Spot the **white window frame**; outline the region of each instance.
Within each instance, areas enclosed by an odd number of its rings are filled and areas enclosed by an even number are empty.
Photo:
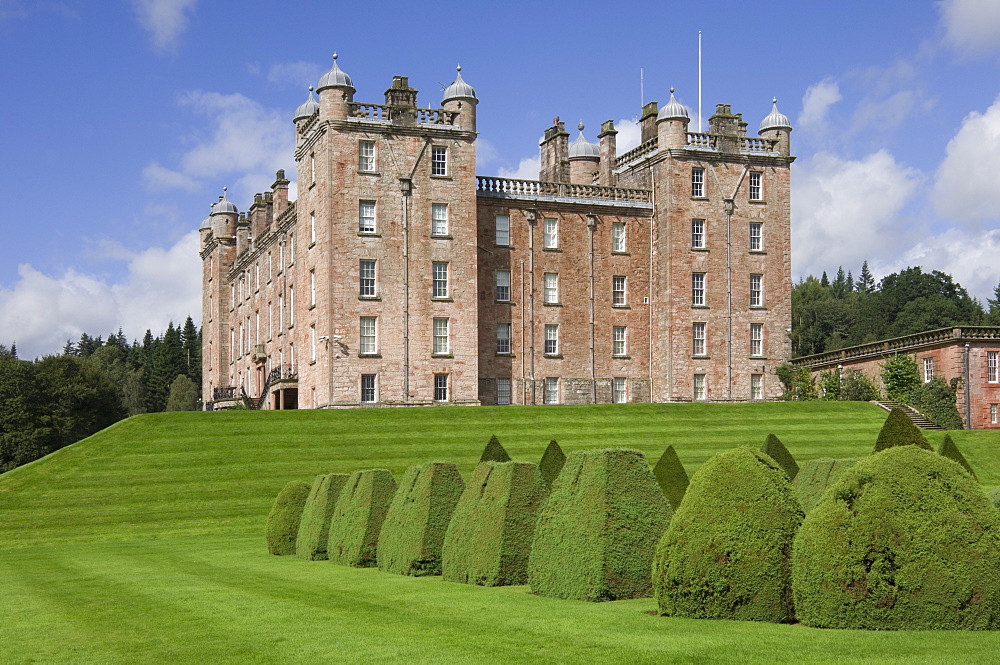
[[[554,356],[559,354],[559,324],[544,324],[544,345],[543,347],[544,355],[549,356]]]
[[[310,307],[315,307],[316,303],[316,282],[315,269],[310,269]]]
[[[376,172],[375,166],[376,162],[375,142],[368,140],[359,140],[359,145],[358,154],[359,158],[358,165],[358,170],[364,172]]]
[[[1000,406],[996,403],[992,403],[989,405],[990,415],[990,424],[996,424],[1000,423]]]
[[[763,274],[750,274],[750,284],[749,303],[750,307],[763,307]]]
[[[374,259],[359,259],[359,297],[364,298],[375,298],[378,296],[377,279],[377,261]]]
[[[497,385],[497,405],[511,405],[511,379],[504,377],[496,379]]]
[[[511,284],[511,271],[496,271],[496,286],[495,297],[497,302],[510,302]]]
[[[930,382],[935,376],[935,365],[933,357],[927,357],[923,359],[923,382],[926,383]]]
[[[439,402],[445,402],[449,401],[449,375],[446,373],[436,373],[434,376],[434,401]]]
[[[693,167],[691,174],[691,194],[692,198],[705,198],[705,169],[700,167]]]
[[[1000,382],[1000,362],[998,362],[998,351],[987,351],[987,382],[992,383],[996,383]]]
[[[615,357],[627,357],[627,326],[613,326],[613,332],[612,339],[613,343],[612,354]]]
[[[448,355],[450,352],[450,327],[449,318],[445,317],[434,317],[432,324],[432,355]]]
[[[693,379],[693,399],[696,401],[705,401],[707,398],[707,381],[706,374],[702,373],[695,373]]]
[[[692,219],[691,228],[691,247],[694,249],[703,249],[706,247],[705,226],[705,219]]]
[[[612,222],[612,252],[623,253],[627,251],[627,240],[625,222]]]
[[[377,374],[362,374],[360,386],[360,399],[361,403],[377,403],[378,397],[378,387]]]
[[[431,155],[431,176],[448,176],[448,150],[446,146],[432,146]]]
[[[496,351],[497,355],[510,355],[512,352],[511,332],[511,323],[502,323],[497,323],[496,330]]]
[[[359,318],[359,355],[376,355],[378,352],[378,330],[377,317],[371,316],[364,316]]]
[[[628,403],[627,385],[627,381],[625,377],[613,377],[612,394],[612,399],[613,403]]]
[[[315,213],[310,211],[310,238],[311,244],[315,244],[316,240],[316,232]]]
[[[543,303],[548,304],[559,304],[558,273],[544,273],[544,280]]]
[[[289,299],[289,322],[288,327],[290,328],[294,326],[295,320],[295,306],[294,289],[293,285],[289,285],[288,289]]]
[[[759,401],[763,399],[763,374],[751,374],[750,397],[752,401]]]
[[[555,249],[559,247],[558,230],[558,218],[545,218],[543,222],[543,249]]]
[[[763,251],[763,222],[749,222],[749,239],[748,243],[749,251],[754,252]]]
[[[510,246],[510,215],[495,215],[495,245],[500,246]]]
[[[545,377],[544,392],[543,398],[544,404],[559,404],[560,393],[559,388],[559,377]]]
[[[363,199],[359,201],[359,220],[358,233],[363,234],[373,234],[377,233],[377,208],[376,201],[372,200]]]
[[[448,217],[448,203],[433,203],[432,206],[431,216],[432,220],[431,235],[440,237],[447,236],[449,232]]]
[[[763,323],[750,323],[750,357],[763,357]]]
[[[437,299],[445,299],[449,298],[449,263],[436,261],[432,263],[432,298]]]
[[[694,322],[692,325],[692,355],[697,356],[703,356],[707,355],[706,334],[707,324],[704,322]]]
[[[614,275],[612,278],[612,306],[623,307],[627,306],[627,277],[623,275]]]
[[[310,359],[312,363],[315,363],[317,359],[317,340],[315,324],[310,324]]]
[[[706,282],[706,273],[696,272],[692,274],[692,306],[704,306],[706,303],[706,290],[705,286]]]
[[[759,201],[763,200],[762,193],[762,172],[750,171],[748,183],[749,183],[749,200],[754,201]]]

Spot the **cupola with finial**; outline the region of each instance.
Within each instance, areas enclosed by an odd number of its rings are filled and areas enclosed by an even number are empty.
[[[759,129],[759,134],[762,138],[775,139],[778,141],[776,149],[782,156],[790,156],[790,134],[792,128],[788,117],[779,111],[776,102],[776,98],[772,98],[772,109],[769,115],[762,120]]]
[[[307,100],[296,109],[293,119],[293,122],[297,124],[301,121],[311,118],[319,109],[319,104],[313,94],[313,86],[309,86],[308,91],[309,89]]]
[[[353,96],[356,91],[351,77],[340,69],[337,62],[339,54],[333,53],[333,67],[322,76],[316,88],[319,97],[320,111],[321,115],[330,119],[345,119],[348,115],[348,105],[353,102]]]
[[[478,102],[474,88],[463,80],[461,73],[462,68],[459,64],[456,68],[457,72],[455,80],[443,91],[442,107],[447,110],[457,112],[456,124],[463,130],[476,132],[476,110]]]
[[[236,206],[227,198],[227,187],[223,187],[223,193],[212,207],[212,211],[210,215],[212,231],[212,235],[218,239],[235,237],[235,230],[237,221],[238,213]]]
[[[656,122],[657,130],[657,143],[659,148],[677,148],[687,146],[687,135],[690,119],[689,110],[675,98],[675,89],[671,86],[669,100],[658,113]]]
[[[575,141],[569,145],[568,155],[570,170],[570,183],[575,184],[594,184],[594,175],[598,170],[600,158],[600,148],[598,144],[588,142],[584,136],[583,131],[585,126],[582,120],[578,125],[579,134]]]

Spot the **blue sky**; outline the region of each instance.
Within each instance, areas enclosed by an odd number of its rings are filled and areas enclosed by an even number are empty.
[[[292,114],[338,52],[340,65],[355,81],[358,101],[380,102],[394,74],[408,75],[422,106],[436,107],[457,63],[479,96],[479,173],[537,177],[537,140],[556,115],[573,127],[582,118],[590,141],[603,120],[617,121],[620,151],[631,147],[641,100],[667,100],[670,86],[694,113],[697,107],[697,32],[703,31],[703,106],[706,119],[716,103],[730,103],[755,129],[774,97],[793,123],[793,277],[844,267],[857,273],[866,258],[877,277],[911,265],[947,271],[983,301],[1000,279],[1000,71],[1000,3],[993,0],[792,2],[634,3],[507,2],[503,3],[301,1],[268,3],[191,0],[0,0],[0,129],[0,178],[6,185],[0,213],[0,345],[16,342],[22,358],[56,351],[83,332],[105,335],[121,326],[130,339],[200,313],[200,268],[195,230],[224,185],[242,211],[282,167],[294,175]]]

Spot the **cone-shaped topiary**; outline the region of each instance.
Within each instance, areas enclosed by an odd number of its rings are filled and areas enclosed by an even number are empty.
[[[330,524],[328,547],[328,559],[335,563],[360,567],[371,567],[376,565],[376,558],[378,538],[386,513],[396,491],[397,485],[390,472],[383,469],[353,471],[338,498]]]
[[[496,436],[492,435],[488,443],[483,451],[479,463],[487,461],[506,462],[511,460],[510,456],[500,443]]]
[[[336,501],[349,476],[348,474],[325,474],[317,477],[313,484],[303,510],[295,548],[296,555],[307,560],[324,560],[328,558],[327,551],[329,528]]]
[[[772,433],[768,435],[760,451],[769,456],[783,469],[790,480],[794,480],[799,471],[799,467],[791,454],[777,436]]]
[[[540,512],[535,531],[529,563],[529,582],[533,591],[541,595],[591,601],[613,600],[648,596],[651,591],[651,564],[656,545],[670,520],[672,511],[640,451],[626,449],[576,451],[567,456],[566,462]]]
[[[791,584],[791,552],[795,533],[803,518],[803,513],[793,494],[785,471],[768,456],[746,446],[714,455],[694,474],[682,505],[675,513],[659,544],[653,566],[653,583],[661,614],[702,618],[787,622],[794,617]]]
[[[296,541],[304,505],[312,488],[308,482],[301,480],[297,480],[288,483],[278,494],[266,521],[266,536],[269,552],[275,555],[290,555],[295,554]]]
[[[915,446],[897,446],[863,459],[843,474],[814,510],[807,515],[797,535],[793,553],[793,586],[797,617],[803,624],[819,627],[862,629],[1000,629],[1000,515],[973,478],[952,462]]]
[[[537,466],[526,462],[485,462],[478,465],[455,510],[445,538],[442,554],[442,572],[444,580],[488,586],[517,585],[527,583],[528,562],[538,509],[547,491]]]
[[[827,488],[834,483],[844,471],[852,466],[858,461],[854,458],[837,459],[825,458],[804,461],[792,483],[792,488],[803,510],[808,514],[819,502]]]
[[[975,473],[965,458],[951,438],[950,434],[945,434],[943,439],[937,450],[938,454],[954,461],[961,465],[973,478],[977,478]]]
[[[880,431],[875,445],[874,452],[879,452],[891,447],[907,445],[915,445],[926,450],[933,450],[921,431],[906,414],[903,410],[894,407],[889,413]]]
[[[678,508],[686,492],[689,482],[689,478],[672,445],[669,445],[653,468],[653,473],[663,493],[675,512]]]
[[[539,470],[547,488],[550,488],[564,465],[566,457],[564,452],[555,440],[551,440],[544,452],[539,464]]]
[[[378,540],[377,553],[378,568],[388,572],[417,576],[441,574],[441,548],[455,507],[466,485],[454,464],[443,462],[429,462],[422,465],[415,465],[408,468],[387,511]]]

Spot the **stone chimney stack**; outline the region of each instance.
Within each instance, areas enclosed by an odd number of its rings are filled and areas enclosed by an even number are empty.
[[[565,129],[564,123],[557,116],[552,127],[545,130],[544,136],[540,144],[540,180],[549,182],[570,183],[569,166],[569,134]]]

